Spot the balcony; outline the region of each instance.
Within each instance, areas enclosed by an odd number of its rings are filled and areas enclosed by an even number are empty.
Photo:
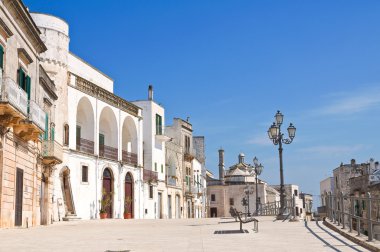
[[[43,158],[42,162],[46,165],[53,165],[62,163],[63,155],[62,146],[55,141],[51,140],[44,140],[42,143],[42,154]]]
[[[76,149],[78,151],[79,151],[90,154],[94,154],[94,142],[86,139],[81,138],[77,138]]]
[[[185,150],[184,155],[184,160],[188,162],[191,162],[195,157],[195,155],[194,151],[190,150]]]
[[[27,93],[22,89],[10,78],[3,78],[0,87],[0,115],[11,115],[12,117],[25,118],[27,115],[27,109],[28,105],[27,100]]]
[[[110,159],[117,160],[118,160],[118,149],[116,148],[104,145],[99,145],[99,156]]]
[[[137,166],[137,154],[125,151],[122,151],[122,161],[128,164],[132,165]]]
[[[46,114],[38,104],[34,101],[29,101],[29,113],[28,117],[29,121],[39,127],[40,130],[43,131],[45,127]]]
[[[158,173],[150,170],[143,169],[143,181],[146,182],[150,183],[155,182],[157,182],[158,178]]]
[[[172,176],[168,176],[170,175],[166,176],[167,180],[165,181],[167,181],[167,185],[172,186],[177,186],[177,181],[176,177]]]

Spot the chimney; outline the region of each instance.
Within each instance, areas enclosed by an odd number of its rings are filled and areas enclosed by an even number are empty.
[[[153,100],[153,86],[151,85],[149,85],[148,92],[148,100]]]
[[[221,147],[218,152],[219,152],[219,180],[223,182],[221,183],[224,184],[224,151]]]
[[[242,153],[240,153],[238,157],[238,162],[240,163],[244,163],[244,161],[245,155]]]

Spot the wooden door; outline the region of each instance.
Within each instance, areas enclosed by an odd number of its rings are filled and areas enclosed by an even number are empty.
[[[111,199],[109,206],[108,205],[105,209],[107,213],[107,218],[112,218],[113,216],[113,196],[112,191],[113,193],[112,180],[112,176],[110,171],[108,170],[110,169],[105,169],[103,173],[103,190],[107,196],[112,198]],[[102,196],[105,197],[105,195]]]
[[[16,193],[15,212],[15,226],[22,226],[22,216],[23,196],[23,170],[19,168],[17,168],[16,177]]]
[[[179,195],[176,195],[175,199],[176,203],[175,201],[176,207],[176,217],[177,219],[181,218],[180,207],[180,199]]]
[[[171,199],[171,195],[168,195],[168,218],[171,219],[172,217],[172,210]]]
[[[160,219],[162,218],[161,213],[162,212],[161,209],[161,204],[162,206],[161,202],[162,198],[162,193],[158,193],[158,204],[157,202],[158,208],[158,218]]]
[[[134,198],[133,195],[133,181],[131,176],[128,172],[125,179],[125,198],[129,197],[131,199],[131,203],[129,207],[128,212],[131,213],[132,217],[133,217]]]
[[[64,201],[66,209],[66,214],[74,214],[73,201],[72,202],[71,188],[69,176],[66,172],[63,175],[63,185]]]

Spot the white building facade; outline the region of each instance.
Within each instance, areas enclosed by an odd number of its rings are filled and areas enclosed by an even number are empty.
[[[54,80],[57,86],[59,99],[57,109],[60,119],[56,120],[57,138],[62,141],[64,147],[62,164],[58,165],[54,172],[54,190],[53,194],[54,220],[60,220],[64,218],[77,218],[88,219],[99,218],[100,209],[106,210],[108,218],[121,218],[126,209],[125,200],[128,197],[132,198],[132,204],[128,208],[134,218],[143,218],[143,204],[142,197],[143,191],[142,172],[143,162],[142,158],[143,146],[142,112],[139,107],[113,94],[113,80],[75,55],[69,52],[69,36],[67,23],[59,18],[43,14],[31,14],[42,33],[41,37],[46,41],[48,49],[42,56],[42,63],[50,77]],[[104,206],[103,200],[105,195],[110,195],[110,205]]]

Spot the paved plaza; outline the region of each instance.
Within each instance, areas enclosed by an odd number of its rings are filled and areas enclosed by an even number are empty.
[[[68,222],[63,222],[48,226],[42,226],[26,229],[0,229],[0,251],[128,251],[220,251],[309,251],[367,251],[324,226],[321,222],[290,222],[274,221],[273,217],[259,217],[259,233],[253,231],[254,223],[248,223],[243,226],[249,233],[213,234],[217,231],[239,230],[239,224],[232,219],[181,219],[159,220],[125,220],[117,219]]]

